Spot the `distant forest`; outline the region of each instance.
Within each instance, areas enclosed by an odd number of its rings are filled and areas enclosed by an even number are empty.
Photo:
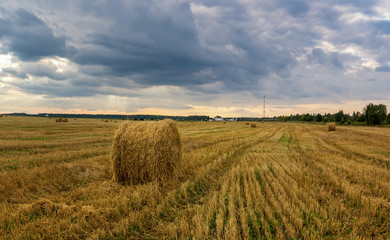
[[[386,105],[382,104],[376,105],[370,102],[361,112],[357,111],[352,113],[352,115],[344,113],[344,111],[340,109],[337,113],[313,114],[298,114],[287,116],[283,116],[268,118],[255,118],[249,117],[227,118],[235,121],[279,121],[283,122],[290,121],[313,122],[335,122],[340,124],[367,125],[377,125],[390,124],[390,112],[388,115]],[[3,115],[24,116],[50,117],[79,118],[113,119],[132,120],[140,121],[149,120],[160,120],[169,118],[178,121],[209,121],[213,119],[209,116],[203,115],[181,116],[157,115],[126,115],[104,114],[77,114],[55,113],[41,113],[37,114],[17,113],[3,114]]]
[[[343,110],[339,110],[338,112],[333,114],[329,113],[321,114],[320,113],[316,114],[299,114],[287,116],[282,116],[278,117],[279,121],[283,122],[288,121],[293,121],[316,122],[335,122],[341,124],[345,124],[360,123],[362,124],[354,124],[357,125],[375,125],[390,124],[390,113],[387,115],[387,109],[386,105],[382,104],[376,105],[370,102],[363,110],[362,112],[357,111],[352,113],[352,115],[349,114],[345,114]]]

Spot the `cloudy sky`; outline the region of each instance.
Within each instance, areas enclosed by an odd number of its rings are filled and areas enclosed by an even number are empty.
[[[172,0],[72,0],[65,1],[43,0],[26,1],[12,0],[1,0],[0,9],[0,113],[15,112],[38,113],[44,112],[152,114],[185,115],[262,116],[263,96],[266,96],[266,116],[302,113],[316,113],[335,112],[342,108],[345,112],[360,111],[369,102],[386,104],[390,109],[390,2],[386,0],[273,0],[196,0],[192,1]]]

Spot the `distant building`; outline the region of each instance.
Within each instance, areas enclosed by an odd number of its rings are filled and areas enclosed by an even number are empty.
[[[224,118],[216,117],[212,119],[214,120],[212,121],[220,121],[218,122],[223,121],[224,121]]]
[[[238,121],[237,120],[236,118],[227,118],[224,120],[232,122],[234,121]]]

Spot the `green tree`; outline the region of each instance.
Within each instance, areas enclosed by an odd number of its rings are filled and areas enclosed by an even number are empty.
[[[329,122],[329,118],[328,117],[324,117],[323,121],[325,122]]]
[[[323,119],[322,115],[318,113],[315,118],[316,123],[317,122],[321,122]]]
[[[314,121],[314,119],[312,115],[308,113],[306,114],[305,115],[304,120],[308,122],[313,121]]]
[[[288,119],[284,116],[280,116],[279,119],[280,122],[286,122],[287,120]]]
[[[390,112],[387,116],[387,123],[390,124]]]
[[[334,115],[336,123],[337,122],[341,122],[344,117],[344,115],[343,110],[339,110],[339,112],[335,114]]]
[[[366,121],[367,125],[378,125],[383,123],[386,119],[387,110],[385,105],[381,104],[377,105],[372,104],[374,103],[369,103],[363,110],[364,114],[366,117]]]

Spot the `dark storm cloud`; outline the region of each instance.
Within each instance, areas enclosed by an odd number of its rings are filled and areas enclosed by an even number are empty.
[[[43,0],[36,0],[32,7],[8,1],[16,10],[0,10],[0,31],[1,51],[17,56],[21,61],[18,68],[7,67],[2,70],[3,74],[23,79],[30,75],[31,79],[14,85],[33,94],[69,96],[117,95],[126,94],[116,92],[111,89],[143,89],[154,86],[178,86],[195,94],[222,94],[228,92],[247,91],[260,98],[266,92],[279,97],[304,98],[327,97],[329,92],[341,95],[346,94],[350,82],[344,74],[349,71],[358,75],[362,68],[372,62],[381,67],[371,67],[374,73],[389,73],[390,49],[388,41],[390,25],[388,20],[375,17],[378,1],[355,0],[331,1],[286,0],[268,1],[195,1],[167,0],[163,1],[141,0],[123,1],[119,0],[85,1],[72,0],[66,3]],[[60,57],[68,59],[75,70],[57,71],[56,66],[40,62],[45,57]],[[354,19],[355,15],[365,15],[364,19]],[[378,76],[364,76],[364,82],[369,78]]]
[[[23,9],[19,9],[14,12],[10,13],[4,18],[0,19],[0,39],[4,44],[6,49],[16,55],[20,60],[25,61],[36,60],[43,57],[50,56],[66,56],[70,49],[66,45],[66,38],[61,36],[54,36],[52,29],[47,26],[48,25],[35,15]]]
[[[167,72],[172,72],[172,76],[184,76],[190,72],[199,70],[211,64],[206,58],[205,54],[199,45],[197,38],[197,33],[188,3],[183,3],[171,6],[171,9],[166,10],[153,6],[152,1],[134,1],[128,4],[118,1],[114,2],[108,1],[104,1],[98,5],[94,4],[84,6],[87,10],[98,16],[110,18],[110,29],[106,29],[102,31],[97,30],[86,39],[87,43],[91,45],[81,50],[74,60],[78,63],[84,65],[103,65],[109,67],[113,74],[120,75],[144,74],[149,73],[158,75]],[[173,77],[172,84],[181,84]]]
[[[127,3],[117,1],[113,3],[104,1],[100,4],[83,4],[85,11],[100,17],[107,18],[111,21],[110,28],[101,32],[97,30],[88,36],[87,46],[79,51],[74,60],[80,65],[102,65],[108,68],[111,74],[118,76],[127,76],[138,83],[148,85],[167,85],[190,86],[214,82],[218,79],[235,88],[251,88],[242,83],[254,82],[272,72],[280,74],[288,74],[288,67],[295,62],[288,52],[278,50],[273,46],[250,35],[242,28],[232,25],[221,33],[227,37],[217,42],[212,39],[207,39],[206,45],[202,46],[199,40],[199,30],[195,25],[195,20],[188,3],[183,3],[167,5],[156,5],[151,1],[134,1]],[[239,49],[239,51],[245,52],[245,56],[238,56],[231,52],[226,46]],[[212,70],[213,77],[197,74],[206,69]],[[236,18],[241,14],[232,14]]]

